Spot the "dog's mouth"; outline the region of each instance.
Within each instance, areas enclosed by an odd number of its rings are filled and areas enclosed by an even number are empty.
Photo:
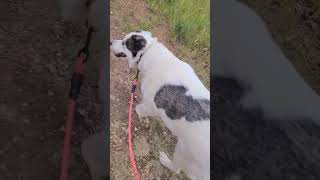
[[[115,56],[118,57],[126,57],[126,54],[125,54],[121,52],[122,53],[115,53]]]

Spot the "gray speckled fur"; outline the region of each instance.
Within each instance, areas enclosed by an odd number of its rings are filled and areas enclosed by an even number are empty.
[[[195,99],[191,96],[186,95],[187,90],[184,86],[172,85],[165,85],[155,94],[154,101],[157,107],[165,110],[166,114],[170,119],[175,120],[184,117],[190,122],[202,120],[210,120],[210,101],[207,99]]]

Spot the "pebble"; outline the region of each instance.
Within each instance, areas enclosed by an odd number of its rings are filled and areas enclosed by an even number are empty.
[[[55,94],[53,91],[49,90],[48,91],[48,95],[50,96],[54,96]]]
[[[80,115],[85,116],[86,115],[86,111],[83,109],[79,108],[78,113],[79,111]]]
[[[115,96],[114,96],[110,94],[110,98],[111,100],[115,100]]]
[[[57,111],[55,107],[50,107],[50,111],[52,112],[56,112]]]
[[[146,117],[145,122],[146,127],[149,127],[150,125],[150,120],[151,119],[147,118]]]
[[[1,164],[1,166],[0,167],[2,171],[7,171],[8,170],[8,166],[7,168],[6,164]]]
[[[35,63],[39,63],[40,61],[41,60],[37,57],[34,57],[33,62]]]
[[[58,130],[64,132],[65,128],[64,126],[65,125],[61,126]]]
[[[23,122],[27,124],[31,123],[30,122],[30,120],[28,119],[24,119]]]
[[[27,103],[22,103],[21,106],[26,107],[30,105]]]
[[[50,73],[56,73],[57,69],[51,64],[48,64],[47,67]]]
[[[23,159],[27,158],[26,154],[21,154],[20,153],[19,158]]]
[[[15,143],[16,143],[21,139],[19,137],[15,137],[11,140]]]
[[[65,75],[65,71],[61,69],[61,70],[58,71],[58,75],[62,77]]]

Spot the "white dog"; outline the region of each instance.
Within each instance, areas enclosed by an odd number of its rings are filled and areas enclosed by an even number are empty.
[[[141,83],[142,103],[136,106],[136,112],[140,118],[148,116],[159,116],[165,124],[178,139],[172,162],[165,153],[160,152],[160,160],[163,165],[179,174],[182,169],[191,179],[198,180],[210,180],[210,93],[195,74],[191,66],[180,60],[161,43],[155,38],[153,38],[150,32],[142,31],[130,32],[123,40],[115,40],[111,42],[111,51],[118,57],[126,57],[129,64],[129,68],[133,68],[137,67],[140,71],[142,76]]]

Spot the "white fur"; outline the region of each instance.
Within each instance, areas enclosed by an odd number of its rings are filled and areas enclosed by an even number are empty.
[[[213,14],[214,22],[213,35],[214,59],[213,63],[214,69],[214,74],[225,76],[234,77],[242,81],[251,87],[251,89],[242,100],[242,104],[246,107],[261,107],[264,111],[266,116],[278,118],[298,118],[305,117],[313,119],[320,123],[320,98],[306,83],[299,75],[281,50],[273,40],[264,22],[250,9],[244,5],[234,0],[223,0],[219,1],[213,1]]]
[[[187,94],[195,98],[202,98],[210,100],[210,93],[195,74],[191,66],[175,57],[162,43],[158,42],[156,38],[153,38],[149,32],[142,31],[130,33],[122,40],[118,40],[112,41],[111,50],[116,54],[121,52],[126,54],[130,69],[136,67],[136,63],[143,52],[143,55],[138,65],[138,69],[140,70],[141,83],[142,103],[136,106],[136,112],[140,118],[148,116],[159,116],[166,126],[176,136],[178,140],[173,157],[171,161],[164,152],[160,152],[160,160],[163,165],[178,173],[182,170],[193,180],[210,180],[210,120],[197,121],[193,122],[189,122],[184,118],[177,120],[172,120],[168,117],[163,109],[158,109],[155,104],[154,99],[156,93],[164,84],[182,85],[188,88]],[[134,34],[142,36],[146,39],[147,43],[146,47],[141,50],[134,59],[131,53],[122,42],[129,38]]]

